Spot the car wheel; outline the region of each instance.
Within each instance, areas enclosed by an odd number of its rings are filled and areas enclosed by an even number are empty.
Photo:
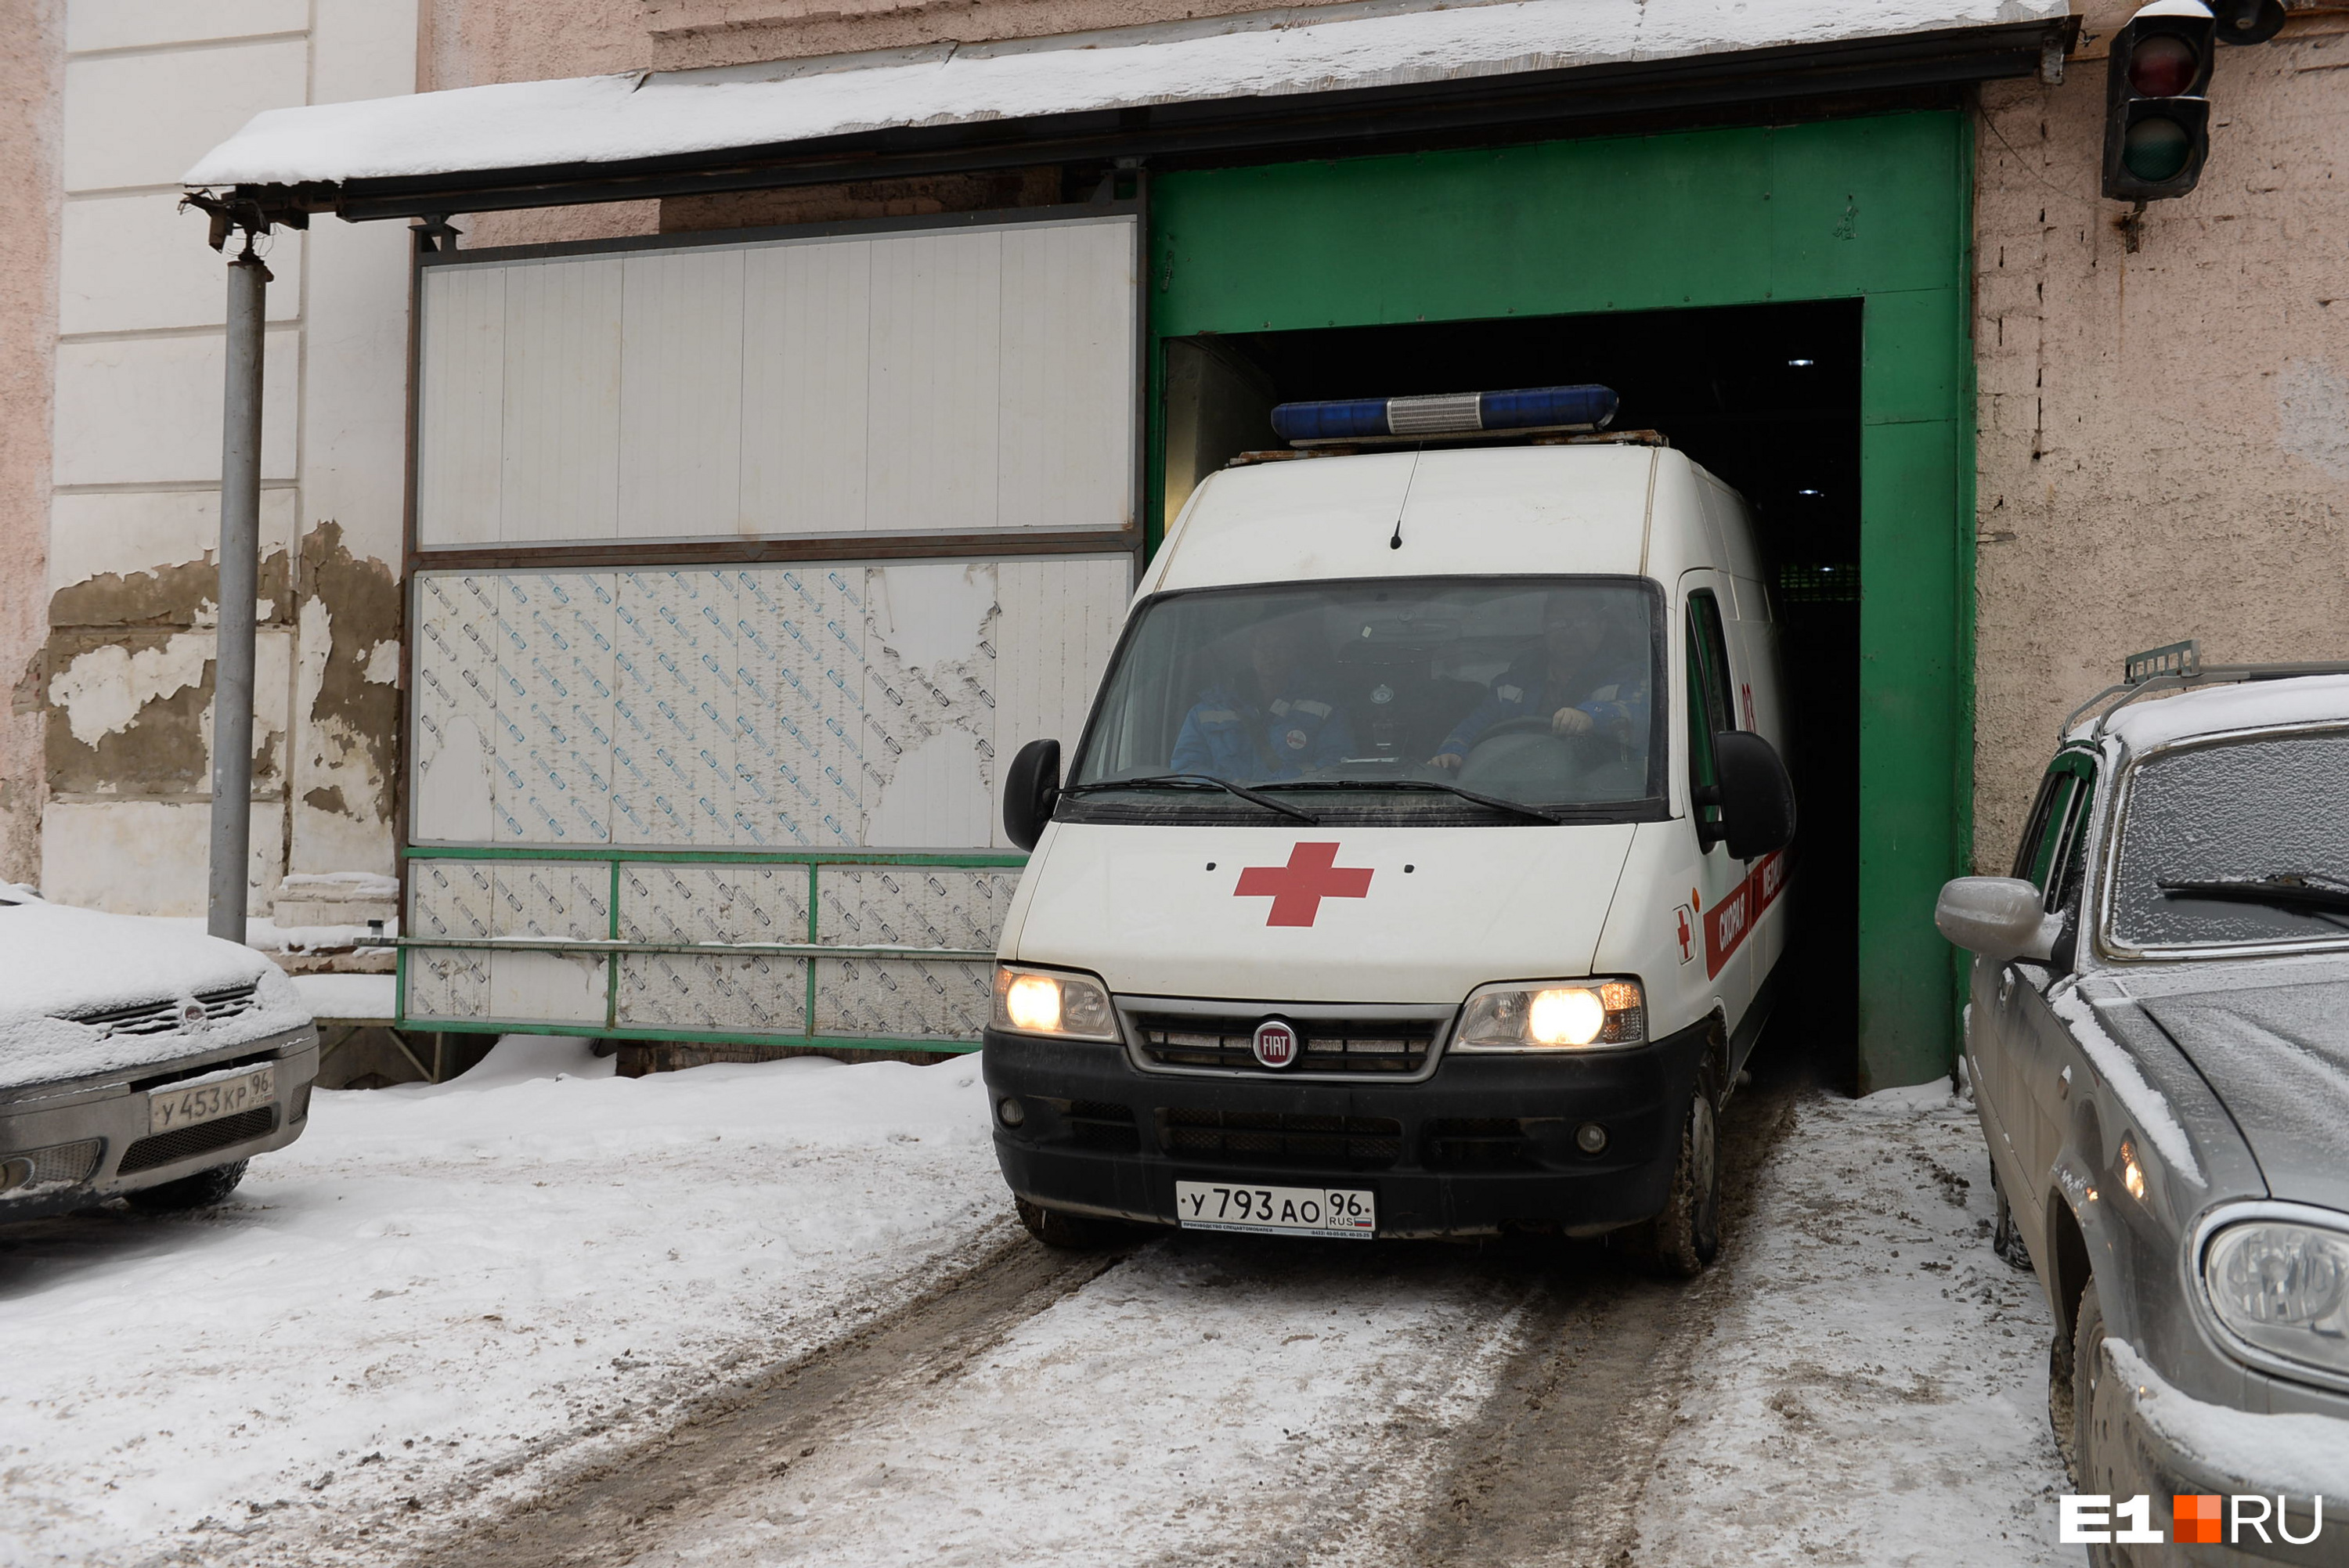
[[[247,1161],[240,1161],[154,1186],[132,1191],[125,1195],[132,1207],[150,1212],[182,1211],[212,1206],[224,1201],[239,1184],[247,1168]]]
[[[2072,1335],[2059,1346],[2060,1356],[2051,1357],[2050,1414],[2071,1481],[2076,1492],[2117,1495],[2125,1490],[2115,1472],[2113,1435],[2104,1429],[2111,1410],[2098,1408],[2106,1367],[2102,1347],[2106,1330],[2097,1285],[2092,1275],[2077,1304]],[[2110,1544],[2091,1544],[2086,1551],[2091,1568],[2126,1568],[2131,1557]],[[2062,1397],[2059,1401],[2056,1371],[2063,1373]]]
[[[1717,1083],[1709,1062],[1700,1068],[1697,1083],[1682,1127],[1679,1150],[1665,1207],[1659,1214],[1628,1232],[1629,1251],[1644,1266],[1667,1277],[1688,1278],[1697,1275],[1718,1253],[1720,1240],[1721,1177],[1717,1121]]]
[[[1033,1238],[1054,1250],[1093,1251],[1114,1245],[1130,1238],[1131,1228],[1122,1222],[1051,1209],[1015,1196],[1015,1205],[1023,1226]]]
[[[2028,1273],[2033,1265],[2026,1245],[2013,1219],[2012,1208],[1997,1178],[1994,1164],[1992,1177],[1995,1209],[1995,1220],[1991,1244],[1995,1254],[2011,1266]]]

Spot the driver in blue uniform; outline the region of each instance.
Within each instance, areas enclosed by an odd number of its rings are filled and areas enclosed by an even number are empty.
[[[1207,689],[1184,719],[1170,761],[1171,772],[1206,774],[1237,783],[1285,780],[1334,763],[1350,755],[1354,744],[1349,722],[1314,682],[1310,667],[1319,642],[1309,615],[1291,615],[1260,623],[1248,634],[1249,691],[1221,684]]]
[[[1458,769],[1480,738],[1495,725],[1516,717],[1546,717],[1552,735],[1566,737],[1602,733],[1630,742],[1640,735],[1648,722],[1649,680],[1647,651],[1629,629],[1616,626],[1599,604],[1554,594],[1545,606],[1542,646],[1512,664],[1439,747],[1429,765],[1443,769]]]

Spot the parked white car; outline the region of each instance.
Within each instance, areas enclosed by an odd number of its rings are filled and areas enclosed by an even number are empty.
[[[145,920],[47,903],[32,892],[0,882],[0,1223],[71,1212],[120,1194],[144,1209],[193,1208],[221,1201],[238,1184],[250,1156],[285,1146],[302,1133],[319,1055],[315,1026],[291,980],[263,953]]]

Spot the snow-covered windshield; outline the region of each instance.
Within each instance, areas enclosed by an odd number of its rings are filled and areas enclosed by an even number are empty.
[[[2234,740],[2157,753],[2133,770],[2117,851],[2110,904],[2109,933],[2118,945],[2137,949],[2349,939],[2349,732],[2331,731]]]
[[[1070,811],[1078,815],[1278,819],[1279,810],[1211,782],[1218,779],[1318,819],[1506,821],[1640,818],[1663,796],[1658,598],[1653,584],[1627,578],[1440,577],[1277,584],[1163,594],[1143,605],[1105,681],[1095,717],[1069,779]]]

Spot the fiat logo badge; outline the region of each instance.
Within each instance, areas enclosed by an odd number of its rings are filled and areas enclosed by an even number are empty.
[[[1253,1038],[1253,1053],[1259,1064],[1266,1068],[1277,1069],[1287,1068],[1294,1062],[1299,1051],[1299,1038],[1292,1025],[1277,1019],[1262,1022],[1256,1029]]]

